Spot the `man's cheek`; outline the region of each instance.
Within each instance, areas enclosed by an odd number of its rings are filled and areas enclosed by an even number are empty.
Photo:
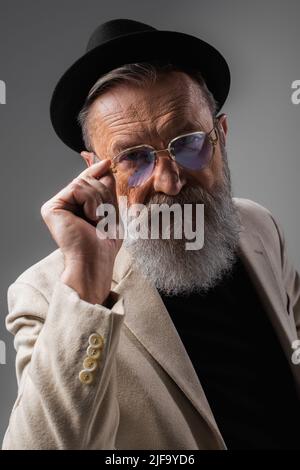
[[[127,179],[123,176],[123,177],[118,176],[116,179],[116,186],[117,196],[118,198],[126,196],[126,198],[128,206],[129,206],[134,203],[139,202],[141,202],[138,200],[137,193],[138,191],[134,188],[129,188],[127,183]]]
[[[117,173],[116,176],[116,187],[117,195],[120,196],[128,196],[128,185],[125,177]]]
[[[116,189],[118,197],[126,195],[129,207],[131,204],[138,203],[143,204],[147,195],[149,191],[149,184],[145,184],[140,187],[129,187],[126,176],[117,175],[116,180]]]

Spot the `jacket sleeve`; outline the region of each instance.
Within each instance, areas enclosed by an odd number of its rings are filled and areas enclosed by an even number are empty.
[[[16,363],[16,371],[19,389],[18,396],[13,408],[3,443],[3,449],[114,449],[119,420],[119,410],[117,398],[116,365],[115,359],[121,329],[124,318],[124,308],[122,299],[117,297],[112,309],[97,304],[93,305],[81,299],[77,292],[59,280],[55,284],[51,298],[48,302],[43,294],[33,286],[18,280],[8,288],[8,299],[9,313],[6,320],[7,329],[15,335]]]

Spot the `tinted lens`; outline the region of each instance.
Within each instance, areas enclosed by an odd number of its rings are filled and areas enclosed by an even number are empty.
[[[200,170],[209,164],[212,154],[212,146],[210,142],[205,133],[200,132],[198,133],[189,135],[177,138],[172,144],[171,149],[172,152],[175,157],[177,163],[178,163],[182,166],[192,170]]]
[[[130,151],[126,153],[121,155],[117,162],[119,168],[127,179],[127,183],[129,187],[133,187],[138,186],[144,183],[151,175],[153,171],[155,163],[155,157],[151,149],[144,147],[138,149]]]

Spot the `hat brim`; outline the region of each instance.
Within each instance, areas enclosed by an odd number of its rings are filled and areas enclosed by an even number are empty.
[[[76,152],[80,152],[85,149],[80,126],[77,120],[78,115],[84,104],[90,89],[99,78],[106,73],[120,66],[131,63],[144,62],[160,59],[165,59],[177,65],[196,69],[200,71],[217,103],[217,112],[221,109],[228,95],[230,86],[230,73],[228,65],[224,58],[215,48],[199,38],[178,32],[154,30],[124,35],[101,44],[88,52],[76,61],[61,77],[54,90],[50,105],[50,118],[55,131],[59,138],[68,146]]]

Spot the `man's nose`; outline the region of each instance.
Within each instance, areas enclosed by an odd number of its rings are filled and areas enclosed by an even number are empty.
[[[179,194],[182,188],[186,184],[186,180],[183,173],[176,163],[171,157],[168,151],[164,150],[157,153],[157,161],[154,172],[153,187],[156,192],[162,192],[166,194],[172,196]]]

